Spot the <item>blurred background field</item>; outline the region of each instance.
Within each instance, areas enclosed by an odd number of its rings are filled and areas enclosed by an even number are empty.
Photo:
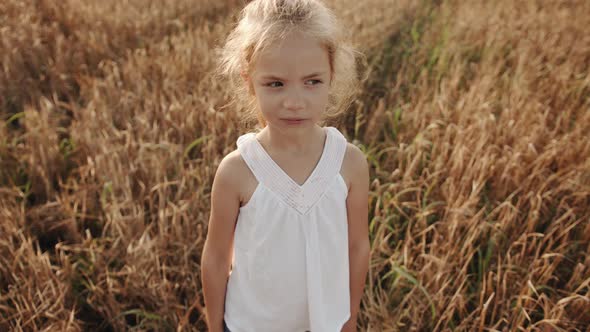
[[[590,319],[590,149],[590,0],[542,1],[331,0],[327,2],[346,23],[356,47],[367,56],[362,66],[367,74],[348,113],[333,124],[366,153],[371,167],[370,216],[371,264],[359,321],[359,331],[588,331]],[[0,2],[0,322],[0,331],[205,331],[199,261],[207,228],[210,185],[220,159],[235,148],[236,137],[248,130],[233,108],[221,109],[233,92],[211,74],[216,58],[213,49],[221,44],[244,1],[234,0],[87,0],[7,0]]]

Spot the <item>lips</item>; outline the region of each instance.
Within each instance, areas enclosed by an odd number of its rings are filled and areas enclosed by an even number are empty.
[[[306,119],[296,118],[284,118],[280,120],[282,120],[288,124],[292,124],[291,125],[303,123]]]

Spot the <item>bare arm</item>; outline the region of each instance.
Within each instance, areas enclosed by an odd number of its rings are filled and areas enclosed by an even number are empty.
[[[225,157],[220,164],[217,171],[213,182],[211,196],[211,209],[207,235],[202,255],[201,266],[201,272],[207,324],[211,332],[223,332],[223,317],[225,309],[225,297],[228,278],[232,261],[233,243],[233,236],[240,204],[239,193],[237,189],[239,179],[236,165],[239,155],[234,152]]]
[[[344,326],[342,332],[351,332],[356,331],[357,320],[360,304],[364,289],[367,274],[369,266],[370,248],[368,225],[368,203],[369,181],[369,172],[367,162],[363,153],[356,147],[349,144],[348,151],[349,155],[347,171],[350,179],[350,186],[347,201],[347,207],[349,234],[349,251],[351,311],[351,316],[348,322]]]

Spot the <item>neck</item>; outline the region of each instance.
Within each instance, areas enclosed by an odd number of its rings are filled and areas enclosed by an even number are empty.
[[[316,124],[306,128],[300,128],[300,130],[285,130],[268,125],[259,133],[261,138],[271,150],[278,151],[282,151],[289,154],[306,154],[312,151],[316,150],[318,144],[323,144],[324,132],[323,128]],[[323,142],[318,143],[318,138]]]

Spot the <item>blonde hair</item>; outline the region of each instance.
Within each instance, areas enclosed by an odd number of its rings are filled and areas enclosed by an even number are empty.
[[[331,70],[331,84],[328,105],[324,113],[323,120],[337,117],[343,113],[353,99],[359,80],[357,73],[356,55],[360,53],[353,49],[344,34],[340,24],[331,10],[318,0],[254,0],[244,7],[240,14],[236,27],[230,32],[223,48],[219,50],[218,74],[229,79],[230,88],[235,91],[231,101],[237,105],[243,107],[243,118],[246,122],[257,119],[261,126],[265,126],[266,122],[256,107],[255,99],[250,92],[250,88],[245,82],[241,75],[251,73],[256,61],[262,50],[277,41],[281,40],[291,31],[295,29],[317,39],[327,51]]]

